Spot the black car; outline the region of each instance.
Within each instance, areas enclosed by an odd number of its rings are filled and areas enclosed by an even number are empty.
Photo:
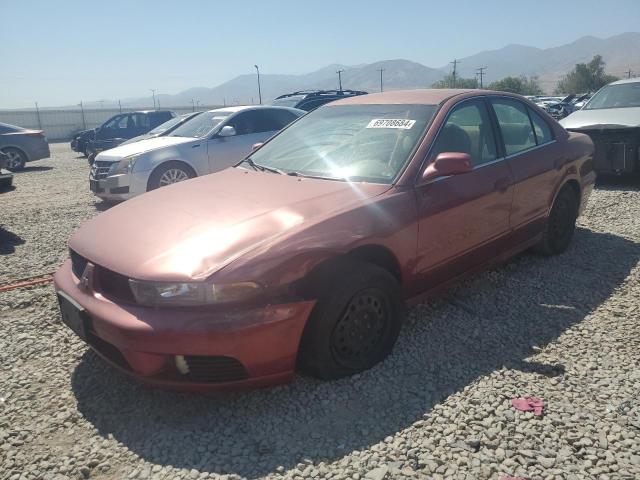
[[[323,105],[332,101],[359,95],[364,95],[368,93],[364,91],[348,90],[305,90],[279,96],[271,104],[277,106],[291,107],[301,109],[309,112]]]
[[[155,110],[153,111],[140,111],[118,114],[110,118],[98,128],[79,132],[74,138],[71,143],[72,150],[82,153],[88,156],[93,152],[105,150],[116,146],[126,140],[146,133],[159,125],[176,116],[174,112],[166,110],[159,111]]]

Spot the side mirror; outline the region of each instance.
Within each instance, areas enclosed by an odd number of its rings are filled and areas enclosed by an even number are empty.
[[[218,137],[229,137],[234,136],[236,135],[236,131],[234,127],[229,125],[225,125],[218,133]]]
[[[264,143],[262,142],[258,142],[260,143],[254,143],[252,146],[251,151],[253,152],[260,148]]]
[[[444,152],[439,154],[436,158],[424,171],[422,177],[423,182],[436,178],[446,176],[466,173],[472,171],[471,158],[469,154],[458,152]]]

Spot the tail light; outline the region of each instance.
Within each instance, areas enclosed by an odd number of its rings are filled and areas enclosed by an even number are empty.
[[[42,131],[38,131],[36,132],[30,132],[26,133],[26,136],[32,137],[36,137],[45,138],[44,132]]]

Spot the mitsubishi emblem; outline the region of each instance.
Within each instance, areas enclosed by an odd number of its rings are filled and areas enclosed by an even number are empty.
[[[84,291],[89,291],[93,289],[93,279],[94,265],[88,261],[80,279],[79,288]]]

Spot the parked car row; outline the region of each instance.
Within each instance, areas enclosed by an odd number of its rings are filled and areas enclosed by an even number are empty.
[[[271,385],[289,380],[298,368],[324,379],[344,377],[372,367],[391,353],[402,325],[403,309],[464,275],[506,259],[531,247],[547,255],[562,253],[571,243],[576,223],[594,185],[593,144],[587,135],[566,131],[542,109],[518,95],[476,90],[413,90],[349,96],[303,115],[301,110],[275,106],[227,108],[205,112],[168,134],[99,153],[95,168],[109,161],[106,179],[93,178],[110,195],[131,195],[181,176],[218,170],[232,152],[246,152],[252,142],[266,141],[233,167],[155,190],[111,208],[84,224],[70,240],[70,259],[56,272],[54,280],[64,323],[114,367],[149,384],[186,390],[210,390]],[[193,159],[188,169],[175,169],[174,158]],[[156,169],[167,160],[170,168]]]
[[[166,134],[113,148],[97,155],[90,174],[90,189],[100,198],[112,201],[125,200],[154,189],[221,170],[236,164],[250,152],[253,145],[264,141],[307,112],[292,108],[269,106],[245,106],[217,109],[195,115]]]

